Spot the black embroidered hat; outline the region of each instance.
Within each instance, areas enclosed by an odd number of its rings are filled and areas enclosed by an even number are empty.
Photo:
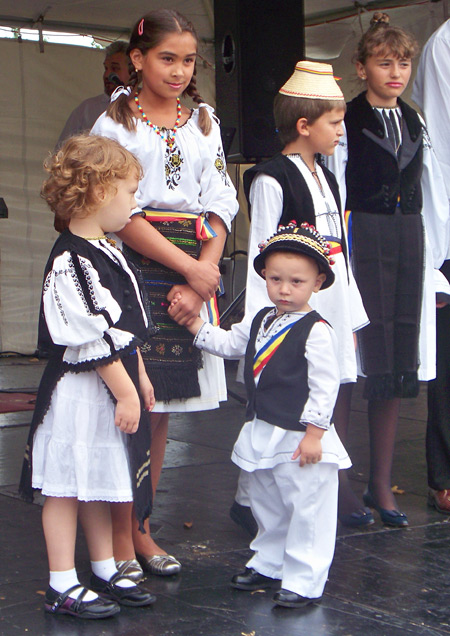
[[[325,274],[326,278],[321,287],[321,290],[327,288],[333,284],[335,276],[331,268],[334,262],[330,255],[330,245],[317,231],[314,226],[304,223],[297,227],[296,223],[293,221],[286,226],[280,226],[275,234],[267,240],[259,244],[260,253],[254,260],[254,267],[257,273],[262,277],[262,271],[265,266],[265,260],[268,254],[278,251],[296,252],[311,257],[317,262],[320,272]]]

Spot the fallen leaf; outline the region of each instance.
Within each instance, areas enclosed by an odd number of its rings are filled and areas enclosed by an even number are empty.
[[[184,522],[184,528],[188,529],[192,528],[193,524],[193,522],[191,521],[188,521]]]
[[[401,495],[405,494],[405,490],[401,489],[396,485],[393,485],[391,489],[392,493],[396,494]]]

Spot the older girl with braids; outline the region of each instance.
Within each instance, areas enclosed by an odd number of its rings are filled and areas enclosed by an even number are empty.
[[[198,352],[192,344],[192,336],[185,327],[200,314],[208,318],[208,306],[204,303],[212,300],[219,282],[218,263],[227,233],[238,207],[234,189],[227,175],[218,122],[211,107],[205,105],[196,88],[195,69],[198,41],[193,25],[175,10],[161,9],[149,13],[136,23],[131,35],[128,52],[134,67],[128,86],[117,90],[110,107],[97,121],[91,132],[114,138],[139,158],[144,172],[136,195],[139,211],[120,234],[126,253],[142,271],[149,294],[153,315],[159,327],[159,334],[141,349],[145,366],[154,383],[157,404],[152,415],[151,470],[153,489],[157,486],[165,451],[169,413],[214,409],[227,395],[222,361],[211,355]],[[181,564],[155,543],[149,533],[139,534],[130,505],[113,505],[114,551],[120,569],[140,579],[143,569],[154,574],[166,575],[177,574]],[[175,296],[178,300],[176,307],[178,326],[167,314],[168,305]],[[198,109],[189,110],[180,101],[181,95],[188,95],[199,105]]]

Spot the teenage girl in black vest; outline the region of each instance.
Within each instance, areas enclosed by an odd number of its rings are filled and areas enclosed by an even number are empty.
[[[421,180],[423,157],[423,138],[421,122],[415,111],[400,99],[411,76],[411,61],[418,49],[414,38],[399,28],[390,26],[387,14],[375,13],[368,30],[360,40],[355,57],[358,76],[367,83],[367,89],[349,103],[345,120],[348,148],[345,177],[347,195],[346,210],[351,210],[352,226],[352,263],[355,276],[371,324],[358,332],[362,369],[366,377],[364,395],[368,400],[368,414],[370,437],[370,471],[368,487],[364,495],[365,504],[376,509],[385,524],[400,527],[409,525],[406,515],[398,511],[391,489],[391,475],[395,438],[401,398],[418,396],[418,350],[424,267],[424,231],[421,212],[422,202]]]

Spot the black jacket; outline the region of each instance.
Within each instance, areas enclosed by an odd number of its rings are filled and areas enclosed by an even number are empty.
[[[422,173],[423,155],[423,142],[422,125],[416,112],[402,100],[398,99],[403,118],[402,145],[397,156],[389,140],[385,135],[384,127],[366,98],[366,93],[361,93],[349,103],[345,119],[348,142],[348,161],[346,171],[347,201],[346,208],[356,214],[358,211],[379,214],[394,214],[399,202],[402,214],[419,214],[422,207],[422,193],[420,181]]]

